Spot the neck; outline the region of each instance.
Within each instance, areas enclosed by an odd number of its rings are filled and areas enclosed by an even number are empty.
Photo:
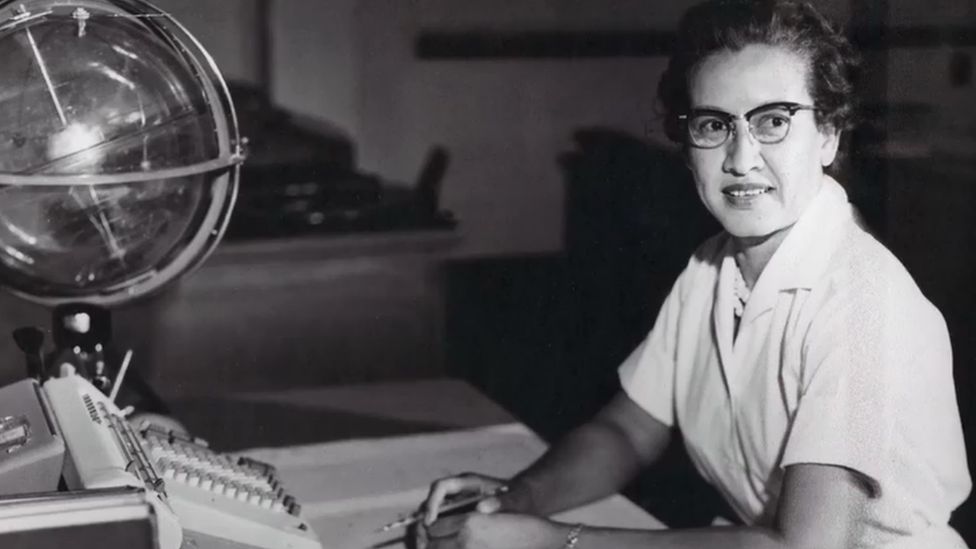
[[[762,272],[793,226],[793,224],[771,234],[759,237],[733,237],[734,256],[747,287],[752,289]],[[830,177],[822,173],[814,191],[819,194],[824,180]]]
[[[748,288],[752,289],[764,269],[793,226],[789,226],[769,235],[761,237],[733,237],[733,242],[735,259]]]

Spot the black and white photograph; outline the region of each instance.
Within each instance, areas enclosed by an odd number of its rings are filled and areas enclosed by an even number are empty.
[[[4,548],[339,549],[965,549],[976,544],[976,190],[976,0],[6,0],[0,0],[0,543]]]

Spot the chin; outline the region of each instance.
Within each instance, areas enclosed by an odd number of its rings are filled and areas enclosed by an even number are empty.
[[[791,227],[793,224],[765,224],[761,225],[755,224],[751,225],[739,224],[735,226],[723,225],[726,231],[734,238],[745,241],[759,242],[763,242],[772,237],[781,233]]]
[[[754,219],[726,219],[720,221],[725,231],[735,238],[744,239],[763,239],[776,233],[786,227],[777,223],[761,223]]]
[[[765,236],[775,231],[775,229],[764,224],[758,223],[754,220],[750,219],[726,219],[719,218],[718,220],[725,231],[734,237],[741,238],[753,238]]]

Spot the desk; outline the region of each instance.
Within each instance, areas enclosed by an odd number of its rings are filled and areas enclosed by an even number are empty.
[[[275,465],[285,486],[303,504],[303,514],[320,536],[324,549],[402,548],[403,531],[380,533],[374,532],[378,527],[414,510],[423,499],[432,480],[466,471],[475,471],[501,477],[509,477],[526,466],[545,451],[545,444],[520,423],[510,423],[489,427],[410,436],[352,440],[281,448],[254,449],[247,454]],[[613,496],[604,500],[557,516],[558,520],[619,527],[662,528],[662,524],[622,496]]]

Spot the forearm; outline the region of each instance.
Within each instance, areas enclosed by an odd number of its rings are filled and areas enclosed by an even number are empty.
[[[638,473],[640,469],[659,456],[668,441],[666,434],[648,448],[634,448],[634,444],[615,423],[599,416],[570,433],[530,467],[515,477],[510,484],[514,510],[545,516],[599,499],[617,492]]]
[[[701,529],[642,531],[600,528],[585,528],[575,549],[593,549],[607,547],[618,549],[638,548],[645,549],[682,549],[686,548],[707,549],[836,549],[852,547],[862,536],[864,515],[869,495],[860,478],[850,470],[834,466],[803,464],[788,467],[785,472],[782,491],[774,523],[769,528],[753,527],[717,527]],[[569,528],[564,526],[564,536]]]
[[[602,549],[606,547],[612,547],[616,549],[792,549],[812,549],[812,546],[805,546],[789,543],[787,539],[772,529],[753,527],[714,527],[710,528],[679,530],[661,530],[657,531],[596,528],[588,528],[583,531],[575,549]]]

